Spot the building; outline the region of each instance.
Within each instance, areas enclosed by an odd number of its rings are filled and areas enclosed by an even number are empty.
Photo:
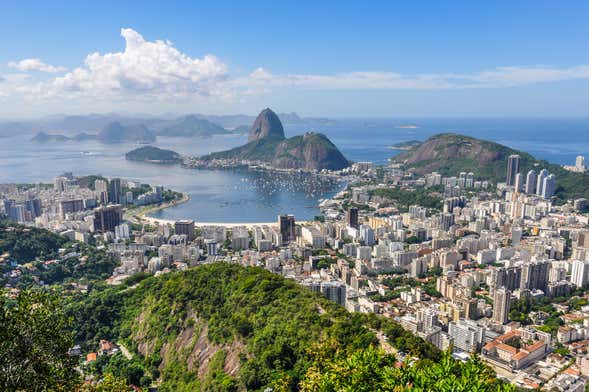
[[[520,162],[520,156],[516,154],[508,156],[507,168],[507,172],[506,181],[507,185],[512,186],[516,185],[515,184],[516,176],[519,172]]]
[[[216,240],[212,239],[207,239],[209,240],[205,240],[206,250],[207,248],[207,254],[210,256],[214,256],[218,255],[218,244]]]
[[[554,195],[556,188],[556,178],[554,174],[550,174],[545,178],[543,179],[543,183],[541,196],[546,199],[550,198]]]
[[[571,282],[578,287],[585,287],[589,281],[589,262],[580,260],[576,260],[572,262]]]
[[[94,184],[96,193],[98,194],[98,200],[103,204],[107,204],[109,200],[108,201],[109,189],[108,184],[106,180],[97,179]]]
[[[549,173],[546,169],[542,169],[539,173],[537,179],[536,195],[541,196],[543,193],[544,180],[547,176],[548,178]]]
[[[531,328],[527,329],[520,328],[507,333],[486,344],[481,351],[483,358],[490,363],[511,371],[523,368],[545,357],[548,352],[551,338],[550,334],[537,331]]]
[[[345,283],[338,281],[327,281],[310,280],[306,281],[302,281],[302,285],[316,292],[320,293],[332,301],[343,306],[347,305],[346,304],[346,287]]]
[[[182,235],[182,234],[186,235],[188,240],[192,241],[196,238],[194,221],[192,220],[180,220],[175,222],[174,226],[174,230],[175,234],[177,234]]]
[[[100,207],[94,210],[94,232],[114,232],[116,226],[120,226],[122,219],[122,207],[119,205],[109,205]]]
[[[584,156],[577,156],[575,162],[575,167],[577,171],[584,172],[586,169],[585,159]]]
[[[476,352],[481,346],[485,337],[485,329],[479,326],[475,322],[468,320],[461,319],[457,322],[451,321],[448,325],[448,334],[453,340],[453,344],[455,348],[468,353]]]
[[[63,200],[59,202],[59,212],[61,217],[64,218],[68,214],[83,211],[85,207],[83,199],[76,199],[72,200]]]
[[[511,292],[503,287],[496,290],[494,297],[493,310],[493,321],[499,324],[505,324],[509,319],[509,313],[511,301]]]
[[[531,290],[538,289],[546,292],[551,262],[547,261],[533,261],[522,265],[521,280],[520,289],[527,289]]]
[[[522,173],[517,173],[515,177],[515,181],[514,186],[516,192],[520,192],[524,190],[524,177]]]
[[[364,243],[366,246],[370,246],[374,245],[376,240],[374,230],[368,225],[362,225],[360,228],[360,238]]]
[[[354,207],[350,207],[347,212],[347,222],[348,226],[356,228],[356,229],[359,228],[358,212],[358,208]]]
[[[122,188],[121,183],[121,179],[119,178],[114,178],[109,181],[109,183],[108,202],[111,203],[116,204],[120,204],[121,202]]]
[[[282,237],[282,244],[287,244],[296,240],[295,219],[294,215],[278,215],[278,224],[280,233]]]
[[[324,249],[326,242],[325,234],[324,236],[317,228],[310,226],[303,226],[301,230],[301,234],[303,239],[305,243],[311,245],[315,249]]]
[[[537,179],[537,175],[535,171],[534,170],[530,170],[527,174],[526,179],[526,183],[524,191],[527,194],[534,194],[536,191],[537,183],[536,185]]]

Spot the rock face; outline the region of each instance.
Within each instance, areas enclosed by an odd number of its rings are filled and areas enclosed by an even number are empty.
[[[258,115],[251,128],[248,137],[248,142],[259,140],[263,138],[269,138],[284,139],[285,137],[283,126],[278,116],[270,108],[266,108]]]
[[[260,113],[250,131],[247,144],[230,150],[211,154],[200,158],[205,161],[215,159],[256,161],[267,163],[274,167],[283,169],[326,170],[340,170],[349,166],[349,162],[332,142],[323,134],[311,132],[286,139],[281,121],[275,113],[269,109],[265,109]]]

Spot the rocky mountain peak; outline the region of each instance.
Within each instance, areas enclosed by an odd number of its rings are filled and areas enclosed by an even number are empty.
[[[248,142],[259,140],[265,138],[269,138],[284,139],[285,137],[283,126],[277,114],[267,107],[258,115],[249,133]]]

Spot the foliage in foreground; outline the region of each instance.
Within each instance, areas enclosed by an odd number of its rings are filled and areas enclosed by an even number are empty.
[[[7,391],[17,391],[72,390],[79,382],[78,374],[75,369],[77,358],[68,355],[68,350],[73,344],[72,332],[67,332],[71,321],[66,315],[56,296],[40,291],[22,291],[13,300],[0,291],[0,390]]]
[[[444,353],[439,361],[435,362],[427,359],[419,360],[409,364],[396,362],[395,356],[391,354],[386,354],[383,350],[372,347],[350,353],[323,346],[314,351],[315,361],[309,369],[300,385],[301,391],[325,392],[348,391],[360,392],[383,391],[399,392],[403,391],[422,392],[429,391],[476,392],[510,392],[516,390],[513,386],[498,380],[492,370],[475,357],[464,363],[455,361],[448,352]]]
[[[294,282],[259,268],[246,268],[236,265],[218,263],[164,275],[126,283],[118,287],[98,287],[90,294],[77,296],[69,309],[77,320],[76,334],[79,342],[92,346],[100,339],[122,342],[135,353],[134,358],[126,362],[120,355],[112,356],[101,372],[127,378],[129,384],[148,386],[150,381],[160,381],[160,391],[213,390],[217,391],[264,390],[269,387],[279,390],[355,391],[359,388],[358,380],[366,381],[365,387],[375,391],[373,381],[367,381],[371,373],[364,373],[379,364],[382,390],[404,390],[405,384],[390,384],[395,377],[433,391],[456,378],[454,385],[461,385],[465,378],[473,378],[461,390],[477,390],[479,384],[487,387],[479,391],[505,390],[487,367],[476,361],[467,366],[446,357],[435,347],[406,331],[392,320],[372,314],[353,314]],[[208,350],[218,350],[199,377],[198,367],[189,369],[187,364],[199,331],[207,331]],[[375,331],[382,331],[390,344],[400,351],[420,359],[412,366],[394,368],[394,358],[381,353]],[[234,375],[227,374],[223,366],[235,342],[240,342],[239,367]],[[179,349],[171,350],[187,330],[193,329],[194,336]],[[439,363],[438,378],[430,377],[417,370]],[[317,354],[316,346],[337,348],[322,349],[322,355]],[[349,362],[348,372],[338,376]],[[144,354],[138,352],[141,345]]]

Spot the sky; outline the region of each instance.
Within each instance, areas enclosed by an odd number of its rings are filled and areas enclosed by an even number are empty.
[[[39,1],[0,1],[0,118],[28,118],[60,113],[120,112],[125,113],[163,113],[254,114],[264,107],[309,116],[349,117],[585,117],[589,101],[589,2],[585,1],[239,1]]]

